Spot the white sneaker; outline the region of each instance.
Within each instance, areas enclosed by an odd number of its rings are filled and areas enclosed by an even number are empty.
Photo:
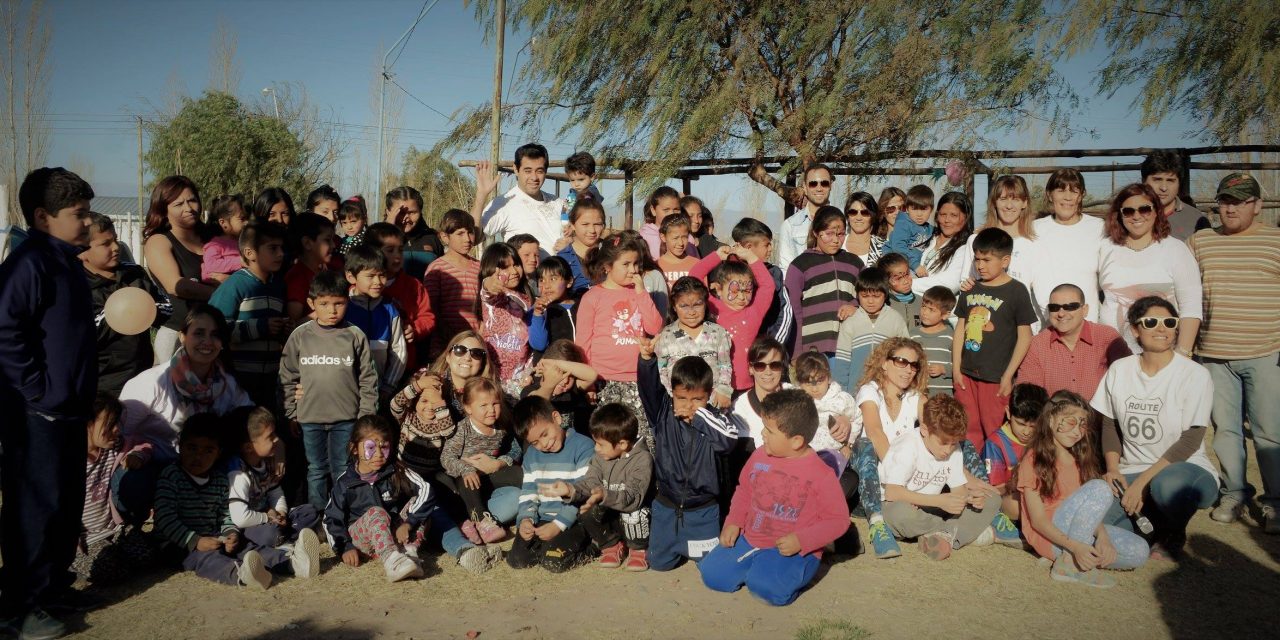
[[[263,590],[268,588],[272,580],[272,575],[266,568],[262,556],[255,550],[249,550],[244,556],[239,567],[238,576],[240,583],[244,586],[253,586]]]
[[[290,561],[295,577],[308,579],[316,577],[319,573],[320,567],[319,559],[320,543],[317,535],[312,529],[303,529],[300,533],[296,542],[290,552]]]
[[[994,541],[995,537],[992,527],[987,527],[982,532],[969,546],[979,547],[990,546]]]
[[[1244,502],[1230,495],[1223,495],[1220,500],[1219,505],[1212,510],[1210,514],[1211,519],[1217,522],[1227,524],[1235,522],[1240,516],[1244,507]]]
[[[396,582],[410,578],[421,578],[424,573],[422,568],[415,561],[399,551],[391,551],[384,560],[384,568],[389,582]]]
[[[462,552],[458,559],[458,564],[473,574],[481,574],[487,571],[500,562],[504,556],[501,548],[494,545],[472,546]]]

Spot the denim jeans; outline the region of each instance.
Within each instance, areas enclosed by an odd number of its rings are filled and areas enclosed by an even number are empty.
[[[1214,387],[1212,418],[1215,428],[1213,445],[1222,473],[1222,494],[1242,500],[1246,499],[1246,450],[1242,419],[1247,416],[1251,427],[1264,494],[1258,501],[1280,509],[1280,362],[1276,353],[1264,357],[1244,360],[1203,360],[1203,365],[1209,370]]]
[[[1150,517],[1156,529],[1155,536],[1171,535],[1183,536],[1187,525],[1197,509],[1205,509],[1213,505],[1217,495],[1217,485],[1211,473],[1191,462],[1177,462],[1169,465],[1154,477],[1147,488],[1148,495],[1144,502],[1143,512]],[[1118,499],[1111,506],[1104,521],[1120,523],[1120,527],[1133,531],[1133,524],[1125,515]],[[1127,483],[1133,482],[1142,474],[1138,473],[1125,473]]]
[[[301,425],[304,448],[308,465],[307,478],[309,502],[318,509],[323,510],[329,498],[330,484],[345,471],[349,457],[349,444],[354,425],[354,421],[326,424],[305,423]]]

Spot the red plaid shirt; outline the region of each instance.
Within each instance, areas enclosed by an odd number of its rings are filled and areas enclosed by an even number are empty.
[[[1051,395],[1059,390],[1066,389],[1079,394],[1087,400],[1091,399],[1110,365],[1121,358],[1131,355],[1130,349],[1115,329],[1085,320],[1073,351],[1062,342],[1060,333],[1050,325],[1033,337],[1028,351],[1018,371],[1016,382],[1021,383],[1032,383],[1043,387]]]

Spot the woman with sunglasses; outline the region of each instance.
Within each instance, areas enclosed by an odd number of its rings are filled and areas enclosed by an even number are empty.
[[[1171,228],[1166,216],[1161,214],[1157,194],[1147,184],[1137,183],[1123,187],[1113,199],[1104,225],[1109,242],[1104,242],[1099,259],[1098,274],[1099,285],[1104,294],[1098,321],[1122,332],[1132,351],[1138,351],[1135,337],[1124,329],[1127,313],[1134,301],[1145,296],[1160,296],[1186,312],[1180,322],[1177,352],[1189,356],[1194,345],[1202,316],[1202,289],[1199,268],[1189,248],[1181,241],[1171,236]]]
[[[1106,470],[1104,476],[1126,514],[1147,516],[1153,523],[1151,559],[1177,559],[1186,541],[1186,526],[1197,509],[1208,509],[1216,500],[1219,486],[1216,471],[1206,455],[1203,443],[1213,402],[1213,385],[1207,368],[1174,351],[1180,322],[1175,306],[1161,297],[1149,296],[1135,301],[1128,311],[1128,322],[1143,352],[1117,361],[1108,371],[1090,404],[1103,416],[1102,439]]]
[[[844,209],[848,225],[848,233],[845,243],[845,250],[855,255],[868,267],[875,266],[887,238],[878,236],[874,233],[881,225],[882,220],[876,200],[869,193],[860,191],[850,195],[845,204]]]
[[[879,227],[875,229],[875,235],[887,239],[891,234],[897,213],[905,209],[906,195],[902,189],[890,186],[882,190],[877,202],[877,209],[880,214],[880,222]]]

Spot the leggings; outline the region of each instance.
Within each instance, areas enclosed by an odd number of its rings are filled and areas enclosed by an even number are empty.
[[[374,507],[369,509],[347,529],[351,537],[352,545],[361,552],[373,558],[385,559],[389,553],[401,550],[392,530],[393,516],[381,507]],[[425,536],[425,528],[419,527],[415,530],[411,531],[408,542],[403,546],[407,549],[415,549],[422,544]],[[401,520],[396,515],[394,524],[398,526]]]
[[[1094,545],[1098,526],[1103,524],[1117,555],[1116,561],[1104,568],[1113,569],[1132,569],[1141,566],[1149,555],[1149,546],[1143,538],[1125,529],[1105,522],[1108,512],[1117,501],[1104,480],[1096,479],[1087,482],[1060,503],[1052,519],[1055,526],[1073,540],[1090,545]],[[1061,555],[1064,550],[1054,544],[1055,555]]]

